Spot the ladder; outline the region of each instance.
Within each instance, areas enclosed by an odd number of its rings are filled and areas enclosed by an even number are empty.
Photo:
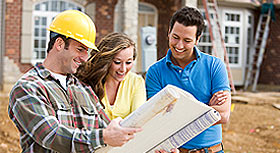
[[[244,90],[248,90],[247,89],[249,85],[253,85],[252,87],[252,91],[256,92],[256,88],[259,77],[261,62],[262,64],[263,57],[265,50],[267,40],[269,32],[269,26],[271,18],[271,9],[269,9],[265,14],[261,14],[259,18],[259,20],[256,33],[255,35],[254,46],[250,49],[249,62],[247,74],[244,86]]]
[[[218,10],[218,8],[216,0],[202,0],[205,11],[205,15],[207,20],[210,36],[211,38],[213,51],[214,55],[220,58],[225,62],[228,74],[228,77],[229,79],[232,92],[234,94],[236,93],[230,67],[229,66],[229,60],[227,54],[225,43],[222,35],[221,28],[219,21],[219,17],[217,12]]]

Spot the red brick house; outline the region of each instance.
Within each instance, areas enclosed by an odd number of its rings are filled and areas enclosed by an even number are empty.
[[[168,49],[167,40],[168,23],[170,18],[175,11],[185,5],[189,5],[197,7],[203,12],[203,8],[201,0],[101,0],[5,0],[0,2],[0,29],[1,35],[0,40],[1,44],[0,51],[0,88],[8,92],[14,83],[20,76],[31,68],[33,64],[39,61],[43,61],[46,56],[45,48],[48,41],[48,32],[46,28],[49,24],[54,16],[60,12],[67,9],[76,9],[85,12],[92,18],[96,25],[97,31],[97,42],[105,35],[114,31],[126,32],[131,38],[137,42],[138,48],[138,56],[134,71],[140,72],[144,72],[146,67],[142,66],[143,61],[147,60],[149,54],[149,60],[154,60],[162,58]],[[223,33],[230,40],[226,45],[231,51],[229,52],[230,64],[235,84],[241,86],[244,84],[248,50],[251,47],[255,28],[260,10],[260,6],[257,2],[249,0],[218,0],[219,12]],[[280,66],[278,46],[280,37],[280,33],[278,30],[280,19],[279,6],[280,2],[277,0],[275,2],[276,21],[272,22],[270,26],[271,28],[267,46],[267,49],[261,71],[259,82],[263,84],[280,85]],[[155,49],[147,55],[143,48],[143,33],[149,33],[142,27],[151,27],[156,30],[150,32],[155,36]],[[210,50],[211,46],[209,39],[209,32],[206,30],[200,42],[199,48],[207,52]]]

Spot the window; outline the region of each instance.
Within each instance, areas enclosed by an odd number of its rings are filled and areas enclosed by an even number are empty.
[[[198,44],[198,48],[203,52],[210,54],[212,54],[212,44],[210,34],[209,32],[208,23],[206,19],[205,12],[202,12],[202,16],[203,15],[206,26],[201,36],[200,41]],[[213,18],[213,14],[211,12],[210,17]]]
[[[32,42],[33,56],[32,63],[34,64],[37,62],[41,62],[46,56],[47,44],[49,40],[49,33],[46,29],[50,24],[53,19],[58,13],[63,11],[72,9],[77,10],[84,11],[84,8],[79,5],[76,4],[68,1],[60,0],[47,0],[49,1],[45,1],[38,3],[35,4],[33,10],[34,8],[33,15],[33,27],[32,38],[33,44]]]
[[[232,8],[227,8],[219,7],[219,17],[220,21],[221,29],[224,39],[228,55],[229,61],[231,67],[237,66],[241,67],[241,59],[243,54],[246,49],[241,47],[245,46],[243,41],[247,40],[251,42],[252,36],[252,29],[250,29],[252,24],[253,20],[252,16],[249,16],[246,23],[243,20],[246,14],[241,10],[232,10]],[[201,51],[206,52],[204,53],[212,54],[212,45],[209,30],[205,16],[204,9],[201,9],[203,15],[206,23],[206,29],[204,30],[199,43],[198,46]],[[249,27],[248,28],[247,30],[244,26],[241,25],[245,25]],[[242,33],[247,31],[248,35]],[[209,16],[213,18],[213,13]]]
[[[224,39],[226,46],[227,51],[229,60],[229,62],[231,65],[232,66],[239,66],[241,63],[241,53],[242,47],[241,49],[242,43],[242,33],[241,35],[242,27],[241,16],[242,12],[240,11],[232,11],[224,10],[224,30],[223,35],[224,33]]]
[[[200,37],[199,49],[204,52],[210,54],[212,54],[212,46],[211,39],[209,31],[209,29],[210,28],[206,27],[203,32],[201,38]]]
[[[226,19],[225,20],[227,21],[240,22],[240,14],[239,14],[225,13]]]

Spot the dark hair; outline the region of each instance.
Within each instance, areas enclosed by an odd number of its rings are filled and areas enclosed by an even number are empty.
[[[101,39],[97,46],[97,47],[99,51],[97,51],[93,50],[87,62],[83,63],[78,69],[76,75],[80,80],[90,85],[99,98],[101,100],[104,96],[104,85],[107,74],[115,56],[121,51],[132,46],[133,48],[133,60],[135,60],[136,56],[136,52],[135,43],[126,35],[122,33],[111,33],[107,35],[102,39]]]
[[[204,20],[202,14],[195,8],[190,7],[186,6],[182,8],[181,9],[176,11],[173,15],[170,21],[169,28],[169,32],[171,32],[175,23],[176,22],[177,22],[184,25],[185,26],[197,26],[196,39],[201,35],[203,30],[204,30],[205,26]]]
[[[66,36],[50,31],[50,41],[48,43],[47,53],[50,53],[48,52],[52,49],[55,42],[57,38],[60,38],[58,37],[62,38],[65,43],[65,47],[63,48],[68,48],[69,46],[69,39],[71,39],[66,37]]]

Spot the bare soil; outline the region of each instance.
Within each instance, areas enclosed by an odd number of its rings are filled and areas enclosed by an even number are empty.
[[[229,124],[223,125],[223,140],[225,151],[227,153],[280,153],[280,110],[272,105],[275,104],[280,104],[280,92],[264,92],[254,93],[244,92],[240,92],[233,96],[232,97],[232,111]],[[0,153],[17,153],[21,152],[19,141],[19,134],[17,130],[12,122],[9,118],[7,113],[8,101],[8,95],[0,92]]]

